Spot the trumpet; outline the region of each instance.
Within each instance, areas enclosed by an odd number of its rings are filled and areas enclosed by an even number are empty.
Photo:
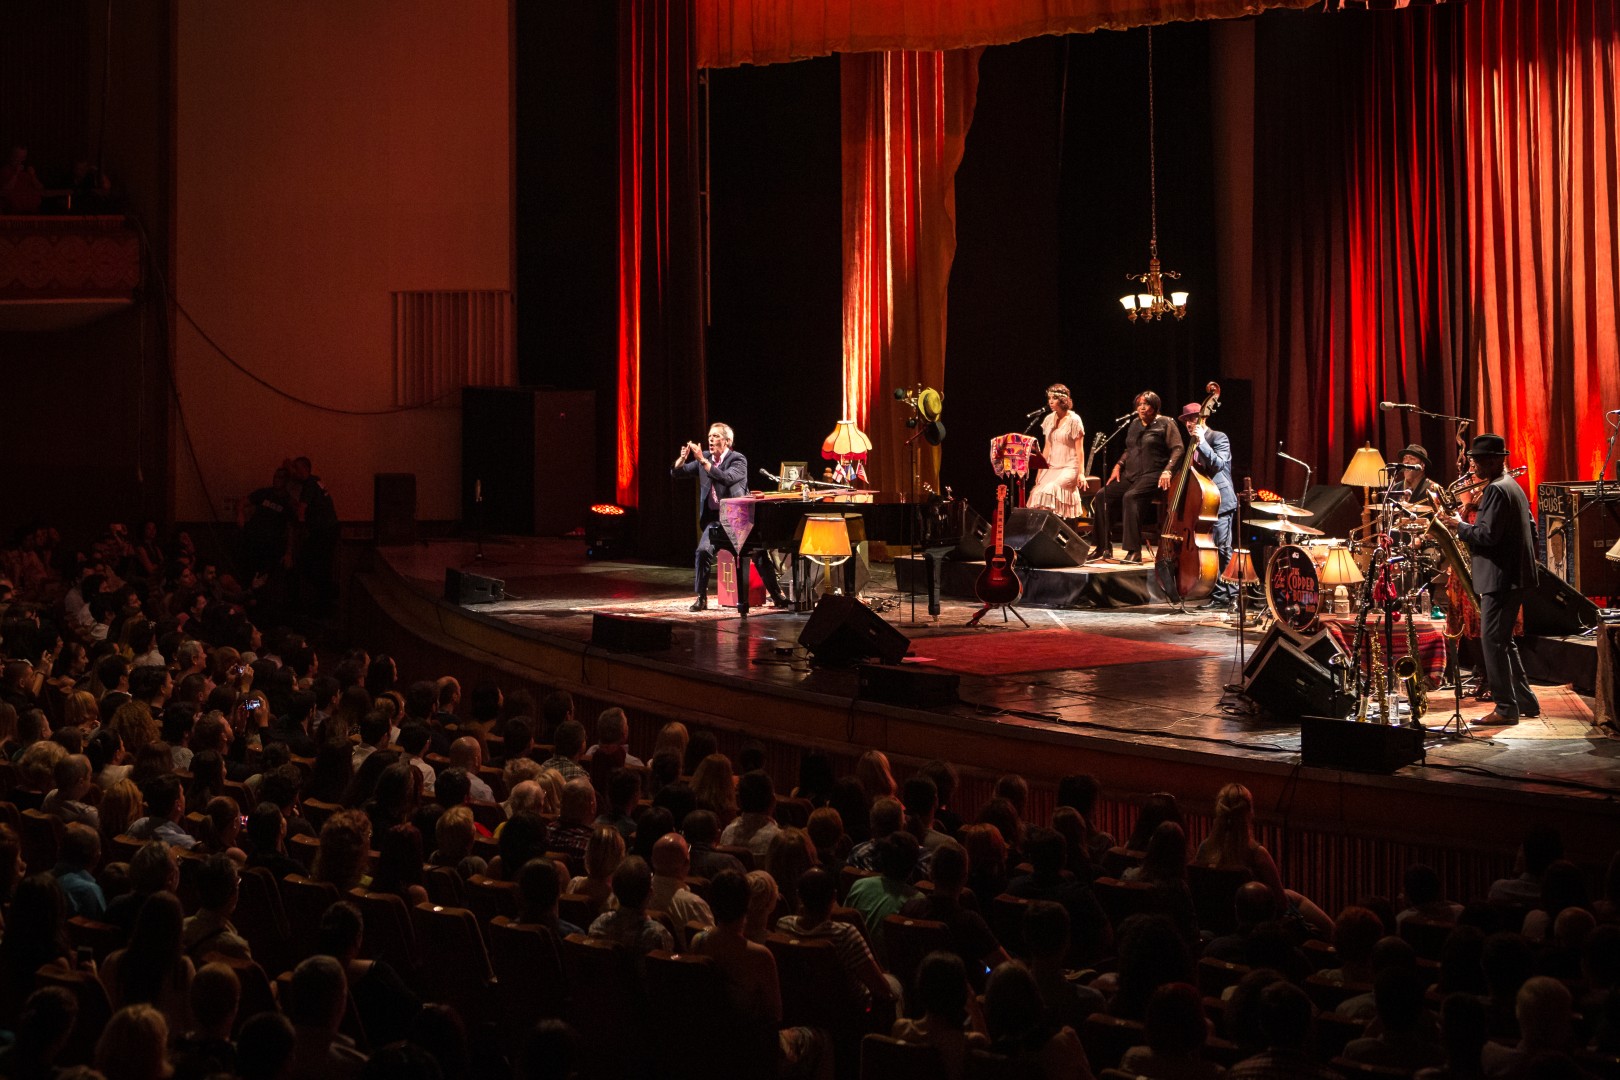
[[[1462,476],[1444,489],[1444,500],[1448,508],[1454,509],[1458,504],[1462,496],[1482,488],[1492,481],[1475,478],[1470,473]],[[1505,470],[1508,477],[1517,477],[1527,472],[1527,466],[1520,466]]]

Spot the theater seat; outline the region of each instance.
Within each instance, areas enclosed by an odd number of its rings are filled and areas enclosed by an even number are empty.
[[[519,908],[517,885],[515,881],[502,881],[482,875],[474,875],[466,881],[464,888],[465,906],[474,912],[481,922],[487,923],[498,916],[517,917]]]
[[[1147,1039],[1143,1023],[1094,1012],[1086,1018],[1079,1033],[1088,1060],[1093,1068],[1117,1067],[1126,1051],[1135,1046],[1146,1045]]]
[[[494,976],[476,915],[464,908],[448,908],[425,901],[412,908],[412,920],[424,971],[422,990],[428,1000],[453,1005],[466,1017],[483,1016],[491,1010]]]
[[[1093,891],[1113,927],[1118,928],[1125,919],[1133,915],[1148,913],[1151,909],[1151,886],[1145,882],[1121,880],[1104,876],[1095,880],[1092,885]]]
[[[238,904],[232,918],[240,934],[251,943],[255,958],[270,975],[276,975],[291,965],[288,925],[277,881],[271,871],[263,867],[254,867],[241,871]]]
[[[922,961],[931,951],[951,951],[952,939],[949,927],[944,922],[922,919],[915,919],[896,914],[887,916],[883,921],[885,963],[887,970],[897,978],[904,988],[916,986],[916,973]]]
[[[336,886],[328,882],[317,882],[301,875],[288,874],[282,881],[281,894],[291,936],[292,949],[295,960],[301,960],[313,954],[318,937],[321,918],[330,907],[341,899]]]
[[[73,994],[78,1003],[78,1014],[67,1044],[53,1064],[59,1066],[87,1064],[93,1060],[95,1045],[112,1014],[110,1001],[104,987],[96,977],[81,971],[68,971],[53,965],[46,965],[37,970],[35,978],[36,989],[55,985]]]
[[[220,954],[207,954],[197,966],[217,962],[231,968],[236,975],[241,988],[239,1005],[235,1022],[235,1030],[239,1031],[242,1024],[249,1018],[261,1012],[277,1012],[278,1004],[271,979],[262,966],[254,961]]]
[[[349,891],[347,899],[361,909],[364,926],[361,955],[367,959],[386,961],[402,978],[414,985],[420,963],[420,956],[409,906],[396,894],[371,891],[357,887]]]
[[[636,954],[604,940],[571,933],[560,943],[570,994],[567,1018],[579,1033],[585,1060],[592,1062],[591,1075],[618,1077],[643,1072],[650,1055],[645,1030],[639,1025],[624,1025],[622,1017],[647,1015],[646,995]]]
[[[499,989],[500,1006],[509,1031],[519,1036],[541,1018],[561,1017],[565,1011],[568,987],[563,967],[559,942],[549,929],[539,925],[518,923],[503,915],[494,918],[485,928],[490,959]]]
[[[651,1034],[657,1075],[678,1080],[708,1080],[715,1076],[765,1076],[771,1071],[774,1030],[759,1024],[746,1025],[734,1014],[722,975],[710,957],[654,950],[644,960],[648,998],[655,1003]],[[727,1038],[715,1039],[714,1032],[726,1032]]]
[[[19,836],[21,843],[23,858],[32,871],[36,873],[48,871],[57,864],[64,825],[58,816],[36,809],[21,810]]]
[[[1238,890],[1252,878],[1248,869],[1215,869],[1190,863],[1186,868],[1188,886],[1191,891],[1199,928],[1216,936],[1232,933],[1236,928],[1235,901]]]
[[[903,1040],[872,1032],[862,1039],[860,1050],[860,1080],[935,1080],[945,1074],[945,1066],[938,1049],[930,1044]]]

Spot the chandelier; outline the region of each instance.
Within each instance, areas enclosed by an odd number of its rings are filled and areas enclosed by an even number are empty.
[[[1148,64],[1151,240],[1148,270],[1141,274],[1126,274],[1127,280],[1141,282],[1144,291],[1123,296],[1119,300],[1130,321],[1152,321],[1156,316],[1162,319],[1170,315],[1179,320],[1184,317],[1189,294],[1185,291],[1172,291],[1167,299],[1163,289],[1164,279],[1179,280],[1180,272],[1162,270],[1157,245],[1156,184],[1155,119],[1153,81],[1153,50],[1152,27],[1147,29]]]

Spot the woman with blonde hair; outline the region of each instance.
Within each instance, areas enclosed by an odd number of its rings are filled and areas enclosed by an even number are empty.
[[[768,872],[761,870],[752,870],[745,875],[750,892],[746,927],[748,940],[763,944],[775,925],[780,897],[780,893],[775,880]]]
[[[583,860],[586,874],[570,879],[566,892],[588,897],[597,912],[605,910],[612,893],[612,883],[614,872],[625,857],[626,849],[623,835],[612,825],[595,825],[588,840]]]
[[[138,785],[127,777],[118,781],[103,792],[98,811],[104,847],[110,851],[112,839],[126,833],[131,825],[145,816],[144,798]]]
[[[723,754],[715,753],[707,756],[699,763],[693,774],[691,784],[697,807],[712,812],[723,829],[738,813],[735,791],[736,783],[730,759]]]
[[[686,726],[678,721],[671,721],[661,728],[656,738],[652,753],[648,757],[648,761],[662,752],[673,752],[679,760],[684,761],[686,750],[690,740],[689,732]]]
[[[361,810],[347,809],[332,814],[323,825],[319,837],[319,844],[310,876],[313,880],[331,882],[342,893],[363,883],[373,827],[370,818]]]
[[[77,690],[67,695],[63,703],[63,727],[76,727],[84,730],[86,735],[99,726],[100,720],[99,706],[93,694],[83,690]]]
[[[1230,783],[1221,788],[1216,798],[1214,823],[1209,835],[1198,848],[1194,860],[1199,865],[1217,869],[1247,869],[1254,880],[1264,883],[1272,894],[1278,915],[1295,913],[1322,933],[1331,934],[1334,921],[1314,903],[1296,892],[1284,888],[1277,865],[1268,850],[1255,839],[1253,828],[1253,796],[1242,784]]]
[[[108,1080],[162,1080],[172,1075],[173,1070],[167,1056],[168,1024],[160,1010],[146,1004],[134,1004],[118,1010],[109,1020],[99,1036],[95,1049],[95,1069]]]
[[[881,797],[897,797],[897,787],[888,759],[881,751],[869,750],[861,755],[856,764],[856,777],[860,782],[869,803]]]
[[[534,777],[534,782],[541,788],[542,794],[541,806],[537,812],[546,815],[555,815],[560,813],[562,800],[563,787],[566,782],[561,773],[554,769],[544,769]]]

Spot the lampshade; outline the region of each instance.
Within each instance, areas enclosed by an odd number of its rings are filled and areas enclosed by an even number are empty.
[[[1121,297],[1119,301],[1127,312],[1134,311],[1137,306],[1137,300],[1136,295],[1132,294]]]
[[[1170,294],[1171,301],[1174,307],[1179,308],[1185,308],[1190,294],[1185,291],[1175,291]]]
[[[1620,561],[1620,542],[1618,542],[1606,552],[1606,558],[1610,560]]]
[[[822,448],[823,457],[830,459],[836,458],[840,459],[863,456],[872,449],[872,443],[868,436],[857,427],[854,420],[839,420],[833,431],[824,441]]]
[[[1241,584],[1252,584],[1259,580],[1254,567],[1249,549],[1237,548],[1233,552],[1227,566],[1220,575],[1223,579]]]
[[[1152,310],[1154,298],[1152,294],[1146,293],[1137,294],[1137,301],[1139,309],[1148,310]]]
[[[1319,581],[1322,585],[1332,586],[1357,584],[1363,581],[1364,577],[1347,547],[1334,547],[1330,551],[1327,561],[1318,573]]]
[[[812,515],[806,517],[799,550],[800,555],[822,558],[848,558],[852,552],[846,519],[842,516],[830,515],[826,516]]]
[[[1368,444],[1357,450],[1340,479],[1343,485],[1367,487],[1378,486],[1381,482],[1381,476],[1386,464],[1379,451]]]

